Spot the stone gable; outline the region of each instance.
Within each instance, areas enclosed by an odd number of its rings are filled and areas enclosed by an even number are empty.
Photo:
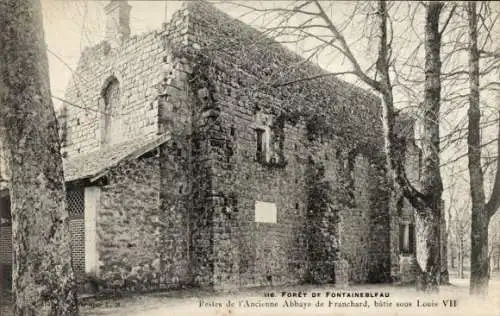
[[[115,78],[120,86],[120,92],[119,108],[114,111],[112,119],[118,121],[119,131],[114,132],[120,135],[119,142],[158,133],[158,107],[154,101],[156,97],[156,86],[160,81],[160,72],[164,54],[160,35],[156,31],[139,36],[135,36],[126,40],[121,46],[113,48],[106,42],[85,50],[82,54],[74,75],[68,86],[65,98],[68,102],[66,106],[66,118],[63,124],[65,128],[64,151],[70,157],[83,153],[99,150],[102,139],[102,118],[104,111],[103,91],[111,78]]]

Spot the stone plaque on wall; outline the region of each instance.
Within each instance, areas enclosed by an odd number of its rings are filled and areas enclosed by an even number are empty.
[[[268,202],[256,201],[255,204],[255,222],[272,223],[276,223],[277,221],[277,210],[276,205],[277,204]]]

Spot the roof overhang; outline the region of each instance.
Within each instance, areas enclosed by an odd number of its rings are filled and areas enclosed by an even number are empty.
[[[125,142],[110,146],[108,146],[92,152],[68,158],[63,160],[64,173],[66,183],[82,181],[88,183],[93,183],[105,176],[110,169],[122,162],[136,159],[154,150],[172,138],[169,132],[164,134],[138,138]]]

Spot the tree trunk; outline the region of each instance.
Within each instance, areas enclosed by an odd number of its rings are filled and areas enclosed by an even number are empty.
[[[487,295],[488,291],[489,275],[488,239],[488,229],[489,217],[482,215],[481,210],[472,210],[472,224],[471,245],[471,260],[470,283],[470,293],[476,295]]]
[[[431,209],[425,214],[417,214],[417,261],[420,268],[420,272],[417,281],[417,289],[426,292],[437,292],[441,280],[440,275],[441,269],[440,250],[440,244],[438,243],[440,230],[440,224]]]
[[[421,224],[422,233],[417,236],[417,261],[420,267],[421,274],[417,283],[417,288],[427,292],[437,292],[440,280],[441,266],[441,240],[440,236],[441,224],[441,196],[443,188],[440,174],[439,149],[439,120],[441,81],[441,61],[440,57],[441,37],[439,30],[439,19],[443,2],[429,2],[426,11],[425,36],[425,83],[424,100],[422,104],[423,120],[422,154],[423,160],[420,182],[420,197],[421,203],[417,204],[417,218]]]
[[[441,222],[441,196],[443,188],[440,174],[439,151],[439,116],[441,84],[440,85],[441,63],[440,57],[441,37],[439,30],[439,19],[443,3],[439,2],[430,2],[427,7],[425,29],[426,36],[425,41],[425,96],[422,105],[424,134],[422,140],[423,165],[420,181],[420,192],[408,181],[405,175],[402,144],[394,132],[395,113],[393,101],[392,85],[390,80],[389,61],[389,49],[387,35],[387,21],[388,17],[386,0],[378,2],[379,30],[380,40],[376,67],[379,78],[378,85],[374,87],[381,96],[383,112],[383,126],[388,169],[394,184],[392,190],[402,190],[403,194],[417,210],[417,218],[420,222],[420,233],[417,233],[417,260],[421,271],[417,288],[427,292],[436,292],[440,283],[441,263],[441,240],[440,236]]]
[[[444,210],[442,207],[441,212],[440,232],[441,234],[439,242],[441,246],[440,253],[441,261],[440,284],[449,284],[448,261],[448,249],[447,245],[448,237],[448,232],[446,228],[446,222],[444,216]]]
[[[493,261],[493,257],[490,255],[488,258],[489,267],[488,272],[488,280],[491,276],[491,274],[493,270],[493,266],[492,261]]]
[[[40,0],[11,0],[0,2],[0,84],[1,122],[6,132],[3,139],[8,149],[11,172],[10,191],[12,206],[13,254],[13,283],[14,313],[18,316],[44,315],[71,316],[78,315],[74,276],[71,264],[70,234],[66,209],[65,192],[57,123],[50,95],[50,84],[48,76],[48,63],[44,38]]]
[[[470,285],[470,293],[478,295],[486,295],[488,290],[489,269],[488,250],[488,229],[490,217],[485,207],[485,196],[483,182],[483,174],[481,164],[480,101],[479,88],[479,53],[477,43],[477,25],[476,2],[468,2],[467,6],[469,30],[469,82],[470,86],[468,120],[468,164],[470,180],[470,189],[472,201],[471,230],[471,262]]]
[[[461,238],[459,246],[458,259],[458,270],[459,278],[463,279],[464,277],[464,248],[463,241]]]

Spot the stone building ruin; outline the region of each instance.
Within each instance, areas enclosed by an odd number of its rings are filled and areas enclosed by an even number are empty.
[[[65,95],[65,100],[83,107],[65,105],[60,120],[68,204],[71,223],[74,267],[80,279],[92,279],[99,289],[119,289],[134,290],[199,286],[228,288],[308,282],[359,283],[400,281],[411,282],[415,274],[415,242],[413,211],[407,202],[392,202],[385,186],[383,140],[378,99],[369,92],[331,76],[284,86],[272,85],[326,72],[264,36],[252,27],[230,17],[205,1],[188,1],[161,30],[130,37],[129,16],[131,7],[124,1],[111,1],[106,7],[106,40],[84,51]],[[8,190],[3,189],[0,258],[5,267],[11,262]],[[408,144],[408,174],[418,177],[420,151],[411,133],[404,136]]]

